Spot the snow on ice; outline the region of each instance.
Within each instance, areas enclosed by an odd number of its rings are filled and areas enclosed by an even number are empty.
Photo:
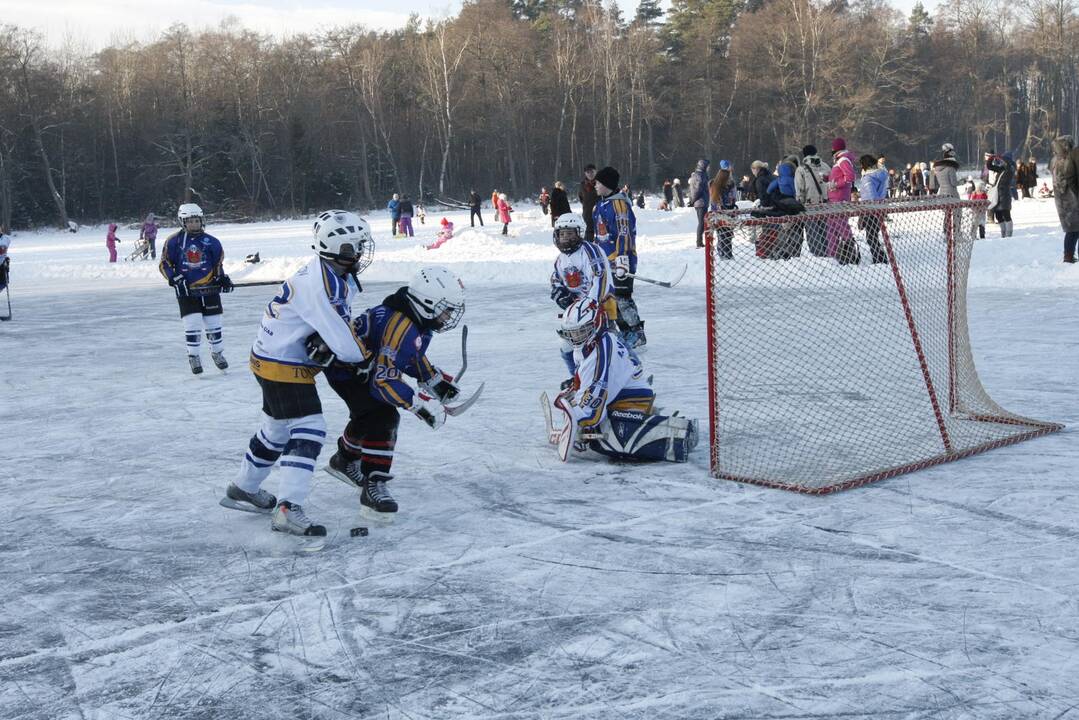
[[[377,303],[422,264],[448,264],[468,286],[469,383],[488,385],[479,404],[435,433],[409,416],[402,418],[393,492],[403,507],[396,524],[353,539],[348,529],[360,524],[356,492],[319,471],[307,510],[329,528],[329,545],[319,554],[302,553],[294,539],[271,534],[266,517],[228,511],[217,504],[257,423],[260,394],[244,363],[271,287],[242,288],[224,297],[226,353],[234,369],[190,376],[174,297],[151,263],[106,263],[103,228],[70,233],[19,233],[11,243],[14,321],[0,326],[3,519],[0,548],[4,582],[0,604],[0,718],[761,718],[1060,718],[1079,707],[1079,644],[1076,459],[1070,431],[828,497],[805,496],[710,479],[703,445],[688,465],[627,466],[580,460],[562,465],[546,442],[537,397],[563,379],[547,282],[553,257],[548,218],[524,204],[504,238],[498,225],[470,229],[466,212],[430,213],[414,239],[391,238],[386,213],[369,215],[378,243],[359,306]],[[979,242],[971,271],[970,322],[976,360],[987,390],[1010,411],[1071,425],[1079,421],[1074,389],[1079,269],[1061,264],[1061,237],[1051,202],[1017,202],[1015,238]],[[690,264],[686,279],[673,290],[638,284],[637,299],[650,336],[645,361],[663,408],[707,420],[702,262],[694,246],[692,210],[666,212],[640,211],[640,272],[661,279]],[[227,270],[236,282],[282,278],[309,257],[310,220],[209,227],[225,244]],[[431,357],[450,369],[459,365],[457,332],[435,338]],[[346,423],[344,405],[319,381],[331,435]],[[428,251],[443,213],[459,228],[452,241]],[[138,233],[120,231],[122,257]],[[245,266],[243,256],[258,251],[265,262]]]

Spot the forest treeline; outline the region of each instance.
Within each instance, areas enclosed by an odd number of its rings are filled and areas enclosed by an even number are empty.
[[[0,226],[17,227],[138,217],[150,211],[171,216],[179,202],[193,200],[218,217],[292,216],[332,206],[361,209],[382,206],[391,192],[461,198],[473,186],[484,195],[496,187],[517,198],[555,181],[576,182],[585,163],[613,164],[632,186],[658,188],[664,177],[687,176],[698,157],[731,159],[739,173],[755,158],[770,160],[841,134],[856,151],[884,154],[892,165],[934,158],[941,142],[954,142],[962,162],[976,162],[987,148],[1047,159],[1051,140],[1059,133],[1077,134],[1079,24],[1074,0],[952,0],[930,13],[918,4],[908,17],[879,0],[675,0],[666,12],[656,0],[641,0],[634,18],[593,0],[467,0],[457,15],[434,23],[413,18],[403,29],[379,33],[356,25],[278,38],[252,31],[233,19],[212,30],[175,25],[153,40],[109,47],[92,54],[47,46],[36,31],[13,25],[0,25]]]

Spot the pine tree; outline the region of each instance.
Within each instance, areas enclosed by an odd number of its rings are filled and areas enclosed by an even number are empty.
[[[634,22],[639,25],[654,25],[664,15],[659,0],[641,0],[636,11]]]

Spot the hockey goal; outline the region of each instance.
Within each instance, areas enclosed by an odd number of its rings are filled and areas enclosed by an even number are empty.
[[[984,212],[985,203],[934,199],[824,205],[797,215],[774,217],[712,213],[708,219],[707,272],[711,469],[714,477],[816,494],[850,488],[1060,430],[1063,425],[1026,418],[1004,410],[984,391],[974,364],[967,324],[966,284],[978,213]]]

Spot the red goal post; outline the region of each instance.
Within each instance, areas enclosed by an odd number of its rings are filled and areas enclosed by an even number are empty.
[[[709,213],[706,253],[711,472],[715,477],[820,495],[880,480],[1060,430],[1062,425],[1023,417],[999,407],[982,387],[974,363],[967,323],[967,278],[979,215],[985,216],[985,203],[946,198],[817,205],[800,214],[757,218],[747,212]]]

